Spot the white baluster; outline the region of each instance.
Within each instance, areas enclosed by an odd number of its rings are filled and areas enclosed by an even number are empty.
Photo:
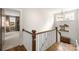
[[[78,45],[78,41],[76,39],[76,46],[77,50],[79,50]]]
[[[58,32],[57,36],[58,34],[58,41],[60,44],[60,36]]]
[[[48,35],[47,36],[48,33],[46,31],[45,36],[46,34],[45,43],[45,48],[47,48],[47,46],[48,46],[46,41],[48,38],[47,39]]]
[[[39,51],[39,35],[37,35],[36,38],[36,50]]]

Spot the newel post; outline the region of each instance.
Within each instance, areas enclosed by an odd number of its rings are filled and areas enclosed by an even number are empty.
[[[36,30],[32,30],[32,51],[36,51]]]

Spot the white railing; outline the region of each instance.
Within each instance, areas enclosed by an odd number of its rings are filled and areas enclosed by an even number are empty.
[[[27,31],[23,31],[23,44],[28,51],[32,51],[32,37],[31,33]]]
[[[37,50],[39,51],[43,51],[50,47],[52,44],[56,42],[56,35],[55,31],[51,31],[49,32],[48,32],[37,35],[36,39],[37,45]]]
[[[51,46],[56,42],[60,42],[60,38],[61,34],[58,30],[57,27],[55,29],[42,32],[38,33],[37,32],[36,41],[36,45],[37,43],[36,50],[39,51],[43,51],[47,49]]]
[[[24,44],[28,50],[37,51],[43,51],[50,47],[52,45],[56,42],[59,42],[60,41],[60,37],[58,37],[62,35],[61,34],[58,30],[57,27],[54,29],[50,30],[36,33],[36,30],[32,30],[32,33],[28,31],[23,29],[23,40]],[[59,34],[61,35],[58,35]]]

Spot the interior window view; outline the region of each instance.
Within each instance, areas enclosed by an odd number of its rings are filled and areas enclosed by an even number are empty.
[[[69,8],[1,8],[0,11],[0,22],[1,20],[0,27],[0,50],[3,51],[78,51],[79,49],[79,25],[78,27],[79,23],[79,9]]]

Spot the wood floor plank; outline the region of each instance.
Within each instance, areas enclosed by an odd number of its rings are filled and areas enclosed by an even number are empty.
[[[27,51],[25,47],[22,45],[23,46],[19,46],[6,50],[7,51]]]
[[[74,46],[76,45],[64,43],[60,42],[62,43],[56,43],[51,46],[51,47],[46,50],[47,51],[77,51],[76,47]]]

